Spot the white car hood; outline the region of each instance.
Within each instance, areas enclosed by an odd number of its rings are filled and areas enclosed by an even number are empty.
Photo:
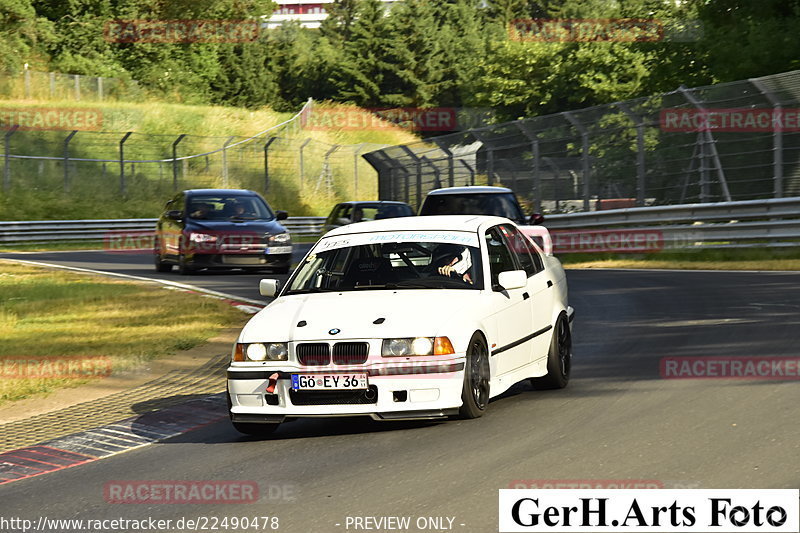
[[[325,293],[285,296],[277,299],[250,319],[240,335],[240,342],[275,342],[321,340],[335,340],[439,335],[450,323],[462,321],[466,317],[472,316],[476,306],[480,305],[480,290],[422,289],[392,290],[359,292]],[[341,330],[335,336],[328,332],[334,329]],[[385,320],[380,324],[373,323],[380,318]],[[297,325],[305,320],[305,326]]]

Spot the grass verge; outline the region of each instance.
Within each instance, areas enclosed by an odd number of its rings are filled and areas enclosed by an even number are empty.
[[[146,361],[165,356],[203,344],[224,328],[244,323],[245,318],[240,311],[221,301],[192,294],[144,285],[5,262],[0,262],[0,353],[0,404],[50,392],[59,388],[77,386],[97,377],[85,377],[134,368]]]
[[[135,103],[86,103],[42,101],[0,101],[0,108],[36,114],[35,110],[81,110],[98,115],[97,131],[79,131],[71,137],[70,127],[63,130],[20,129],[9,138],[10,155],[16,156],[8,161],[7,188],[0,192],[0,220],[59,220],[105,218],[149,218],[158,216],[167,200],[174,196],[176,189],[229,187],[253,189],[263,193],[274,208],[288,211],[292,215],[327,215],[334,204],[346,200],[367,200],[377,198],[377,172],[359,155],[379,147],[419,140],[410,129],[391,124],[370,128],[319,126],[281,131],[264,156],[265,139],[247,141],[243,139],[283,122],[294,113],[277,113],[267,109],[253,110],[215,106],[193,106],[157,102]],[[314,112],[324,116],[341,106],[328,103],[314,104]],[[372,116],[369,112],[344,106],[347,117]],[[123,145],[125,165],[118,163]],[[71,161],[65,164],[64,155],[67,150]]]
[[[776,249],[760,248],[748,249],[711,249],[676,251],[669,251],[647,254],[612,254],[608,253],[582,254],[563,254],[558,256],[566,268],[625,268],[658,269],[721,270],[800,270],[800,250],[791,248]]]

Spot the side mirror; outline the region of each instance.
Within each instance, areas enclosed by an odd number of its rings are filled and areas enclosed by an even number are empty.
[[[183,212],[179,210],[170,210],[166,212],[165,216],[170,219],[173,220],[177,221],[182,219],[183,217]]]
[[[504,290],[511,290],[521,288],[527,286],[527,273],[523,270],[516,270],[514,271],[505,271],[500,273],[498,277],[498,283]]]
[[[530,216],[529,221],[530,225],[539,225],[543,223],[545,219],[544,215],[537,213],[535,213]]]
[[[276,211],[276,218],[278,221],[285,220],[288,218],[288,212],[280,210]]]
[[[269,297],[273,297],[277,294],[279,290],[279,286],[280,282],[276,279],[262,279],[259,283],[259,291],[262,296]]]

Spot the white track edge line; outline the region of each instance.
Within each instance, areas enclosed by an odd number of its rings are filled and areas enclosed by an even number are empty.
[[[61,269],[79,272],[96,274],[151,283],[155,283],[181,289],[194,291],[238,302],[248,303],[256,306],[263,307],[267,305],[265,302],[229,294],[183,283],[140,276],[82,268],[37,261],[9,258],[2,258],[0,260]]]

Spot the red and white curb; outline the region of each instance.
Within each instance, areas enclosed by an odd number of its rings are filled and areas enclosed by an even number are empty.
[[[0,485],[81,465],[171,438],[217,422],[229,417],[224,392],[207,397],[189,401],[179,405],[132,417],[96,428],[53,439],[36,445],[0,453]]]

